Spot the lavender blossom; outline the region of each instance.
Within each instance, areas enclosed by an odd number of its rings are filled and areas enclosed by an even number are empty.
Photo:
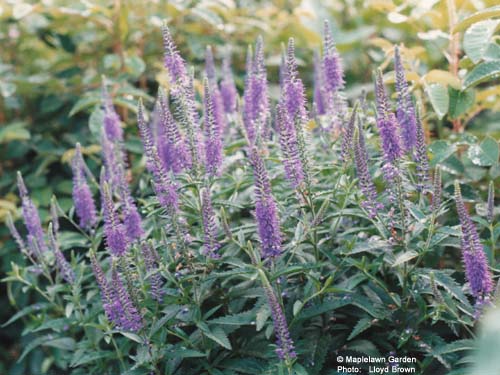
[[[404,148],[408,153],[416,146],[417,138],[417,123],[415,110],[409,90],[404,68],[401,59],[399,49],[396,45],[395,49],[394,60],[396,88],[397,94],[397,104],[396,115],[400,128]]]
[[[170,83],[175,86],[178,82],[182,86],[186,81],[188,76],[187,71],[186,64],[184,60],[179,53],[166,23],[164,23],[162,29],[163,42],[164,50],[164,65],[167,69],[169,73],[170,79]]]
[[[180,132],[178,126],[169,109],[169,108],[166,96],[163,90],[160,90],[158,99],[159,115],[160,119],[159,124],[159,133],[156,145],[159,151],[159,155],[166,170],[178,173],[185,168],[191,168],[192,161],[185,144],[185,141]]]
[[[330,92],[336,92],[344,88],[344,74],[341,59],[337,51],[329,23],[326,19],[324,23],[323,60],[323,68],[326,90]]]
[[[281,305],[277,298],[275,293],[271,286],[269,285],[264,287],[270,308],[273,321],[277,347],[276,352],[280,360],[287,360],[296,358],[296,354],[293,341],[290,336],[287,322]]]
[[[224,57],[222,64],[222,73],[223,77],[220,83],[220,91],[222,100],[224,107],[225,113],[232,113],[236,111],[237,99],[238,95],[233,76],[231,68],[231,63],[230,56],[229,54]]]
[[[375,89],[377,108],[377,124],[382,142],[382,149],[385,162],[392,164],[402,156],[402,152],[400,144],[399,136],[397,132],[397,121],[393,113],[390,108],[389,100],[384,86],[382,72],[378,69],[376,75]]]
[[[269,117],[269,103],[267,83],[267,75],[264,63],[263,40],[259,37],[256,44],[254,60],[250,64],[247,57],[247,68],[252,69],[247,72],[247,78],[245,84],[244,97],[243,120],[244,124],[250,144],[254,144],[258,136],[263,138],[267,138],[267,124]]]
[[[490,224],[492,224],[494,219],[494,202],[495,196],[494,185],[493,181],[490,181],[488,190],[487,209],[487,219]]]
[[[113,255],[119,257],[124,255],[127,250],[128,246],[126,227],[120,222],[116,212],[114,203],[108,183],[104,179],[104,173],[101,177],[101,199],[105,223],[104,228],[104,232],[107,246]]]
[[[482,305],[490,296],[493,289],[492,277],[490,272],[485,254],[476,229],[467,211],[461,193],[460,186],[456,180],[455,185],[455,198],[457,210],[461,226],[462,236],[461,240],[462,246],[462,252],[466,276],[469,283],[472,295],[474,296],[478,305]]]
[[[353,141],[356,124],[358,104],[357,102],[353,108],[349,122],[348,121],[347,126],[343,127],[342,132],[343,131],[340,157],[343,163],[347,162],[351,153],[352,148],[353,150]]]
[[[136,205],[131,196],[127,196],[124,202],[123,215],[124,216],[123,221],[125,227],[128,240],[131,241],[141,238],[145,231],[142,228],[142,220]]]
[[[162,302],[164,293],[163,289],[163,281],[158,269],[158,266],[160,262],[159,256],[156,250],[151,242],[146,243],[142,243],[141,246],[142,253],[144,260],[147,273],[150,274],[148,278],[151,286],[150,293],[153,299],[154,299],[160,303]]]
[[[282,250],[281,241],[282,243],[279,219],[275,200],[272,195],[269,177],[263,161],[255,147],[251,150],[250,159],[254,171],[255,197],[255,216],[257,221],[258,231],[261,247],[261,253],[264,258],[271,258],[279,256]]]
[[[298,75],[298,70],[295,55],[294,39],[290,37],[288,44],[286,63],[286,71],[281,98],[286,107],[288,113],[295,123],[301,123],[307,120],[307,115],[304,86]]]
[[[294,188],[298,187],[304,179],[304,172],[300,157],[295,129],[293,122],[288,113],[284,104],[281,103],[276,106],[276,124],[279,135],[280,146],[283,156],[283,163],[285,171],[285,177],[290,181],[291,181]]]
[[[87,182],[85,174],[85,163],[82,156],[80,143],[76,143],[75,155],[72,160],[73,182],[73,190],[72,195],[76,213],[79,218],[79,224],[81,228],[88,229],[95,226],[97,222],[97,212],[90,188]]]
[[[17,230],[13,221],[12,217],[8,211],[7,215],[6,224],[12,237],[13,237],[16,243],[21,251],[30,255],[27,247],[23,239]]]
[[[22,213],[25,225],[28,231],[28,235],[32,237],[36,250],[34,253],[38,256],[48,250],[47,244],[46,244],[43,230],[38,212],[33,202],[29,196],[28,191],[24,183],[21,173],[17,172],[17,183],[22,203]]]
[[[144,118],[144,108],[141,100],[139,102],[137,116],[139,130],[143,143],[147,161],[146,166],[153,176],[155,192],[161,205],[171,212],[175,212],[177,210],[178,202],[178,198],[175,184],[171,182],[167,175],[164,164],[161,161],[157,149],[154,145],[151,133]]]
[[[221,257],[217,253],[218,249],[220,248],[220,244],[217,240],[217,234],[218,230],[215,218],[215,214],[213,208],[209,189],[205,188],[202,192],[202,212],[204,235],[204,246],[203,253],[213,258],[217,258]]]
[[[127,331],[137,332],[143,327],[142,318],[136,307],[134,305],[128,292],[123,284],[120,276],[115,266],[112,267],[112,280],[111,284],[113,292],[113,300],[118,315],[114,321],[118,328]]]
[[[106,314],[107,318],[112,322],[117,314],[113,311],[112,298],[112,291],[103,270],[98,261],[93,251],[91,251],[89,255],[93,272],[98,285],[101,292],[101,296],[102,304]]]
[[[52,222],[49,226],[48,232],[50,245],[54,253],[56,263],[60,273],[64,280],[70,284],[73,284],[75,281],[75,275],[73,270],[61,251],[57,242],[55,229]]]
[[[220,129],[216,121],[214,110],[214,99],[213,94],[210,88],[208,80],[204,80],[204,110],[205,114],[204,119],[205,145],[205,152],[206,170],[209,175],[214,176],[218,174],[222,163],[222,146]]]
[[[360,124],[358,122],[358,131],[354,143],[354,161],[355,161],[358,179],[358,184],[365,198],[365,200],[360,204],[367,210],[370,217],[374,218],[379,210],[383,208],[382,204],[377,202],[377,192],[368,169],[368,157],[363,132]]]
[[[110,141],[114,142],[119,141],[123,141],[123,128],[122,130],[120,119],[113,106],[112,100],[107,90],[105,78],[103,76],[102,83],[102,97],[104,109],[104,129],[106,136]]]
[[[417,114],[416,123],[416,138],[414,158],[415,159],[417,176],[417,191],[424,191],[428,189],[429,181],[429,163],[427,153],[427,147],[425,142],[425,138],[424,131],[420,117]]]

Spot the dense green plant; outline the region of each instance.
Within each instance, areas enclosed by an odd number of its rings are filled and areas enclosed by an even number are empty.
[[[474,324],[491,302],[492,286],[485,256],[495,270],[495,248],[500,232],[495,220],[494,190],[472,223],[465,201],[481,202],[466,185],[453,184],[449,158],[456,150],[446,142],[432,144],[430,164],[436,166],[431,187],[423,128],[400,65],[397,86],[397,120],[380,70],[376,74],[376,101],[363,98],[351,107],[346,100],[339,56],[328,29],[316,75],[313,117],[307,112],[292,39],[280,69],[281,87],[277,108],[268,98],[262,38],[248,56],[244,95],[237,100],[227,70],[219,83],[209,49],[206,53],[206,78],[195,83],[166,29],[164,30],[166,83],[148,117],[142,101],[138,104],[137,123],[143,144],[126,137],[107,91],[107,80],[90,120],[92,135],[101,141],[104,168],[100,174],[91,150],[78,146],[68,154],[73,166],[73,203],[63,205],[53,198],[48,229],[44,231],[21,175],[17,178],[28,236],[18,236],[12,222],[8,223],[23,253],[33,262],[13,261],[6,282],[9,287],[35,292],[42,301],[27,305],[5,324],[22,320],[30,341],[19,358],[35,357],[33,373],[110,374],[341,374],[336,356],[412,357],[419,373],[460,372],[472,343]],[[472,143],[468,156],[475,169],[498,168],[498,143],[487,137],[478,147]],[[198,121],[195,86],[203,81],[203,122]],[[95,210],[92,194],[100,191],[101,211]],[[458,265],[463,252],[466,278]],[[129,165],[135,177],[127,178]]]

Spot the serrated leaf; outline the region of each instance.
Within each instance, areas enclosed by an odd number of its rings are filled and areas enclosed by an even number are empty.
[[[494,79],[500,76],[500,64],[496,61],[485,61],[474,67],[465,77],[463,83],[463,90],[477,85],[485,81]]]
[[[44,346],[52,347],[65,350],[74,350],[76,343],[74,339],[72,338],[65,337],[63,338],[59,338],[52,340],[47,341],[42,344]]]
[[[231,315],[215,318],[206,322],[209,324],[232,325],[240,326],[243,325],[247,325],[252,324],[254,319],[255,315],[252,311],[248,311],[237,314]]]
[[[231,350],[232,348],[231,344],[224,330],[220,327],[216,327],[212,329],[211,329],[204,323],[198,323],[198,326],[206,337],[212,340],[228,350]]]
[[[483,57],[490,43],[493,34],[500,21],[489,19],[475,23],[468,28],[464,34],[463,45],[465,51],[474,64],[478,63]]]
[[[349,336],[347,340],[349,341],[351,340],[371,326],[372,319],[366,318],[361,318],[354,327]]]
[[[449,97],[447,88],[441,84],[435,83],[426,86],[426,91],[428,95],[435,112],[439,119],[441,119],[447,114],[449,105]]]
[[[15,314],[6,322],[2,324],[2,328],[9,325],[21,318],[31,313],[45,310],[48,306],[48,303],[36,303],[38,304],[31,305],[26,307],[19,311]]]
[[[392,266],[394,267],[407,262],[413,259],[418,256],[418,253],[417,252],[413,250],[409,250],[409,251],[404,252],[397,255],[395,260],[393,264],[392,262]]]
[[[293,316],[297,316],[297,315],[301,310],[303,306],[303,302],[299,300],[296,300],[293,306]]]

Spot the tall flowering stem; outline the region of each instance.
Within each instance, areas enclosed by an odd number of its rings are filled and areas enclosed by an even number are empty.
[[[118,217],[110,188],[104,177],[105,173],[103,173],[101,177],[101,199],[105,224],[104,227],[104,232],[107,246],[113,255],[119,257],[123,256],[126,252],[128,248],[128,244],[126,230],[125,226],[121,222]]]
[[[137,116],[138,126],[145,152],[147,162],[146,165],[148,169],[153,175],[154,189],[161,205],[171,214],[177,211],[178,205],[178,199],[177,188],[174,182],[171,181],[164,166],[159,157],[157,148],[155,147],[151,132],[147,125],[144,115],[144,107],[141,100],[139,102]]]
[[[220,247],[220,244],[217,240],[218,227],[215,218],[215,214],[213,209],[210,191],[207,187],[202,192],[202,213],[204,236],[204,242],[203,253],[213,258],[218,258],[219,256],[217,253]]]
[[[417,141],[417,124],[415,108],[413,104],[400,54],[399,47],[396,46],[394,53],[395,83],[397,94],[397,104],[396,115],[400,128],[404,148],[407,152],[411,152],[416,145]]]
[[[104,110],[104,130],[108,139],[113,142],[119,142],[123,141],[123,128],[122,130],[120,119],[114,108],[112,100],[107,90],[106,80],[103,76],[102,81],[102,98]]]
[[[178,51],[171,34],[169,28],[165,22],[162,27],[162,31],[164,52],[164,65],[167,70],[169,74],[171,84],[176,86],[178,85],[183,86],[188,78],[186,63]]]
[[[319,52],[315,49],[313,63],[314,61],[314,70],[313,85],[314,83],[313,92],[313,102],[315,106],[318,115],[325,115],[326,111],[325,95],[323,81],[324,83],[324,76],[323,67],[319,53]]]
[[[143,327],[142,318],[136,307],[132,301],[131,297],[127,290],[122,283],[121,277],[115,265],[112,266],[112,278],[111,285],[113,292],[113,303],[118,314],[115,318],[114,321],[118,328],[127,331],[137,332]]]
[[[212,97],[214,118],[217,126],[221,135],[226,127],[226,118],[225,114],[224,105],[218,85],[213,54],[211,46],[207,46],[206,50],[205,59],[205,70]]]
[[[158,267],[160,263],[160,258],[152,242],[145,242],[141,244],[141,248],[142,254],[144,260],[146,271],[150,274],[148,278],[150,283],[150,293],[153,299],[161,303],[163,299],[163,296],[165,293],[163,289],[163,282]]]
[[[219,173],[222,162],[222,154],[221,129],[219,124],[217,124],[217,120],[215,114],[215,109],[214,94],[210,87],[208,79],[204,80],[204,122],[205,144],[205,167],[207,172],[210,176],[214,176]]]
[[[190,155],[186,147],[185,140],[178,127],[178,125],[170,111],[167,98],[163,89],[160,88],[158,98],[158,113],[159,117],[158,126],[158,134],[156,144],[160,158],[166,170],[178,173],[185,169],[191,168],[192,162]]]
[[[476,306],[479,308],[487,303],[493,290],[493,285],[492,278],[484,251],[477,230],[470,217],[463,200],[459,183],[455,181],[455,199],[457,211],[460,222],[462,235],[461,240],[463,261],[465,266],[465,273],[470,286],[471,292],[476,300]]]
[[[243,111],[243,120],[248,139],[251,145],[255,143],[257,137],[263,138],[267,138],[267,123],[269,119],[269,103],[267,81],[267,74],[264,62],[263,39],[259,37],[256,44],[254,57],[252,61],[251,51],[247,57],[247,74],[243,100],[244,104]]]
[[[22,203],[22,213],[25,225],[28,231],[28,237],[34,246],[33,252],[37,257],[48,250],[45,237],[38,211],[33,202],[29,196],[28,191],[25,185],[24,181],[20,172],[17,172],[17,184]]]
[[[93,197],[85,175],[85,163],[82,156],[81,147],[79,143],[76,144],[75,154],[72,161],[73,181],[73,186],[72,195],[76,213],[79,218],[79,223],[82,228],[88,229],[94,227],[97,222],[97,211]]]
[[[277,297],[273,287],[272,287],[263,270],[259,269],[259,273],[263,283],[263,287],[267,298],[273,322],[276,339],[276,353],[279,359],[289,363],[294,360],[297,356],[292,338],[291,338],[286,318],[281,304]]]
[[[252,165],[254,174],[255,196],[255,212],[261,248],[261,254],[263,258],[274,258],[279,256],[282,251],[282,239],[278,214],[276,203],[271,191],[271,187],[269,177],[263,161],[257,149],[253,147],[250,153],[250,161]]]
[[[353,146],[353,142],[356,125],[358,103],[356,103],[353,109],[349,120],[346,125],[342,130],[342,140],[340,156],[342,162],[344,163],[348,162],[350,156],[352,152]]]
[[[73,284],[75,280],[75,275],[73,270],[61,251],[57,242],[55,228],[53,227],[53,223],[50,223],[48,230],[49,242],[55,257],[56,264],[63,279],[70,284]]]

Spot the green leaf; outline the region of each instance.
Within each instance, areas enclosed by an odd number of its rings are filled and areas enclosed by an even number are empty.
[[[31,313],[45,310],[48,306],[48,303],[36,303],[38,304],[31,305],[24,308],[15,314],[6,322],[2,324],[2,328],[9,325],[21,318]]]
[[[136,342],[140,344],[142,344],[144,343],[140,336],[136,334],[129,332],[120,332],[121,334],[131,340]]]
[[[295,302],[293,306],[293,316],[297,316],[297,315],[301,310],[304,304],[302,304],[304,303],[300,300],[295,301]]]
[[[428,95],[435,112],[439,119],[441,119],[447,114],[449,106],[449,98],[448,91],[444,85],[438,83],[434,83],[426,86],[426,91]]]
[[[76,344],[75,340],[71,338],[66,337],[64,338],[59,338],[45,342],[41,345],[45,346],[52,347],[65,350],[74,350]]]
[[[99,103],[100,103],[100,96],[96,95],[92,95],[94,96],[86,96],[78,100],[74,105],[70,111],[69,114],[70,117],[83,110],[94,106]]]
[[[145,63],[140,57],[136,56],[130,56],[125,59],[125,65],[127,69],[131,76],[135,78],[139,77],[144,72],[146,68],[146,64]]]
[[[84,354],[85,353],[82,349],[75,352],[71,361],[70,367],[77,367],[91,362],[95,362],[101,359],[113,357],[114,353],[113,352],[100,350],[101,351],[95,351]]]
[[[418,253],[417,252],[413,250],[409,250],[409,251],[404,252],[397,255],[395,260],[393,264],[391,265],[394,267],[407,262],[413,259],[418,256]]]
[[[247,325],[252,324],[254,319],[255,315],[253,311],[248,311],[237,314],[220,317],[207,321],[208,324],[232,325],[240,326],[243,325]]]
[[[200,358],[208,356],[206,354],[196,350],[181,348],[177,348],[172,350],[166,349],[163,351],[166,357],[170,359],[185,358]]]
[[[477,22],[489,19],[496,17],[500,17],[500,6],[495,6],[488,8],[484,9],[477,12],[464,19],[454,26],[453,33],[462,31],[466,29],[471,25]]]
[[[211,330],[208,326],[207,324],[201,322],[196,325],[201,329],[201,330],[206,337],[214,341],[223,347],[229,350],[233,350],[230,342],[224,330],[220,327],[215,327],[215,328]]]
[[[449,107],[448,112],[451,119],[455,119],[462,115],[466,113],[474,103],[475,98],[475,94],[473,90],[459,91],[450,87],[448,88],[449,98]]]
[[[366,318],[361,318],[354,327],[349,336],[347,340],[349,341],[356,337],[358,335],[363,332],[367,329],[372,325],[372,319]]]
[[[456,146],[452,145],[447,142],[442,140],[439,140],[432,143],[429,147],[429,149],[432,155],[431,166],[434,167],[445,160],[450,156],[456,151]]]
[[[491,19],[475,23],[468,28],[464,35],[463,44],[464,49],[468,56],[474,64],[478,63],[483,57],[491,41],[491,38],[497,27],[500,21]]]
[[[104,112],[100,107],[96,105],[94,109],[89,118],[89,128],[94,137],[99,140],[101,135],[101,130],[103,126],[104,118]]]
[[[0,128],[0,144],[4,143],[8,143],[15,140],[26,140],[30,139],[31,134],[28,130],[24,128],[28,125],[23,122],[15,122]]]
[[[468,152],[468,156],[473,163],[480,166],[490,166],[498,164],[499,152],[499,146],[497,141],[490,137],[486,137],[481,143],[480,145],[474,145],[469,148]]]
[[[490,80],[496,78],[500,75],[500,64],[496,61],[486,61],[481,63],[472,69],[465,77],[463,83],[463,88],[466,89],[477,85],[485,81]]]

